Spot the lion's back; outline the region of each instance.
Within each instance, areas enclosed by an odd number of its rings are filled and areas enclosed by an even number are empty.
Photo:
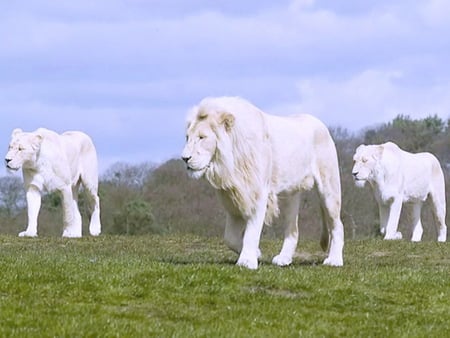
[[[313,183],[314,177],[317,177],[319,171],[325,172],[326,171],[335,176],[333,180],[339,180],[338,162],[335,145],[327,127],[318,119],[311,115],[304,114],[285,117],[267,115],[270,136],[272,144],[274,163],[276,167],[276,174],[281,177],[276,180],[280,182],[291,182],[294,186],[299,186],[307,190],[311,188]]]
[[[98,175],[98,169],[96,149],[91,138],[85,133],[78,131],[67,131],[61,135],[62,144],[68,161],[69,161],[71,170],[74,177],[81,175],[92,177],[93,181]]]
[[[308,114],[300,114],[285,117],[280,116],[268,115],[268,124],[270,133],[274,140],[275,141],[286,146],[290,144],[303,144],[306,150],[310,147],[315,148],[320,147],[325,145],[327,147],[334,144],[328,129],[320,120],[313,116]]]
[[[433,187],[444,184],[444,176],[438,159],[432,154],[428,152],[412,153],[402,149],[392,142],[384,144],[385,150],[389,152],[388,156],[383,156],[382,164],[385,172],[385,177],[391,185],[402,186],[406,200],[413,199],[425,199],[428,194]]]
[[[61,134],[61,138],[62,144],[65,150],[69,157],[75,156],[77,154],[82,155],[96,150],[91,139],[88,135],[82,132],[78,131],[68,131]]]
[[[421,152],[423,153],[409,154],[409,160],[403,166],[407,180],[410,184],[411,189],[421,190],[420,187],[428,192],[433,187],[441,183],[444,184],[444,176],[439,161],[433,154],[426,152]]]

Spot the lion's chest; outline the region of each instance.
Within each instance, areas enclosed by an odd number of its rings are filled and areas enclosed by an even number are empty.
[[[67,172],[67,170],[61,170],[60,165],[61,167],[61,163],[55,164],[45,160],[40,160],[42,161],[38,161],[36,168],[32,170],[24,170],[23,173],[25,181],[30,185],[33,185],[42,190],[50,191],[61,190],[65,187],[70,184],[70,172]]]

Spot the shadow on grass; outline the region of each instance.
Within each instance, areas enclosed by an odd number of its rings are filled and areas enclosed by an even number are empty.
[[[232,266],[236,265],[238,256],[230,251],[230,257],[221,255],[221,257],[207,256],[198,257],[186,256],[170,256],[156,258],[155,261],[162,263],[167,263],[177,265],[211,265]],[[293,262],[288,266],[315,266],[322,265],[326,257],[326,253],[319,252],[313,253],[299,252],[294,255]],[[264,255],[263,257],[259,259],[259,266],[273,266],[272,261],[273,257]],[[235,255],[235,257],[231,256]]]

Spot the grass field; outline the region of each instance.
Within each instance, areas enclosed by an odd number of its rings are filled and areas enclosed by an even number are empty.
[[[293,266],[285,268],[270,266],[270,259],[277,251],[282,242],[267,240],[262,242],[263,259],[258,271],[250,271],[233,266],[237,256],[226,248],[220,239],[201,238],[192,236],[90,237],[74,240],[51,237],[35,239],[27,239],[0,235],[0,337],[15,337],[266,337],[448,337],[450,333],[450,243],[410,243],[405,241],[389,242],[379,240],[347,241],[345,249],[345,266],[339,269],[319,265],[325,256],[319,251],[317,242],[301,242]]]

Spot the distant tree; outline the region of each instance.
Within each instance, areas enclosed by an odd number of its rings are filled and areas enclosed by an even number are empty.
[[[103,175],[102,174],[101,180],[105,182],[105,181],[118,186],[125,186],[131,188],[135,188],[139,189],[143,186],[147,178],[156,167],[156,165],[152,163],[146,162],[140,164],[134,165],[122,162],[117,162],[107,169]]]
[[[114,218],[113,232],[118,234],[137,235],[149,233],[161,233],[162,229],[157,226],[152,212],[150,204],[140,199],[136,199],[128,202],[117,212],[115,213]]]
[[[145,199],[150,202],[153,207],[155,217],[159,223],[165,226],[167,231],[186,233],[193,233],[203,235],[222,235],[225,222],[225,215],[222,207],[217,200],[215,190],[203,179],[197,180],[188,177],[184,162],[180,160],[169,160],[154,170],[145,183],[144,192]]]
[[[129,164],[123,162],[119,162],[114,164],[109,168],[105,172],[101,177],[99,188],[99,193],[101,208],[101,217],[103,233],[112,233],[123,232],[117,222],[117,214],[123,212],[130,201],[141,201],[149,202],[142,197],[143,188],[148,176],[152,174],[153,170],[155,169],[155,165],[147,162],[135,165]]]
[[[16,176],[6,176],[0,178],[0,209],[2,210],[2,214],[7,217],[11,217],[17,215],[26,205],[25,196],[25,192],[23,186],[22,179]]]
[[[428,151],[432,150],[434,142],[444,133],[446,125],[444,121],[436,115],[427,117],[427,118],[415,120],[406,115],[398,115],[393,121],[382,125],[378,128],[366,130],[364,143],[371,144],[377,144],[392,141],[397,144],[406,151],[415,152]]]

